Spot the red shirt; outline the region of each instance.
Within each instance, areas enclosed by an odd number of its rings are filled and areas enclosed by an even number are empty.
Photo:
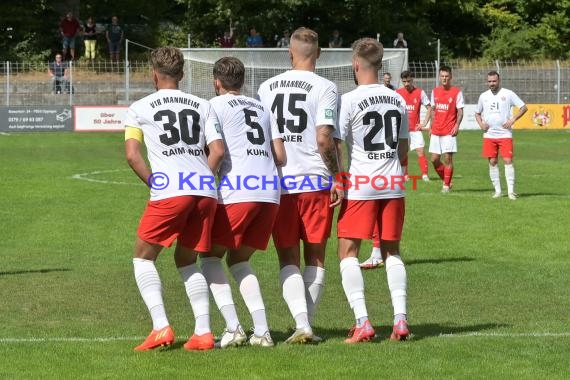
[[[60,29],[61,29],[65,37],[74,37],[76,34],[79,29],[80,31],[80,24],[74,17],[71,21],[66,18],[61,21],[60,25]]]
[[[235,41],[234,41],[233,37],[229,37],[221,36],[218,41],[221,47],[227,48],[231,48],[235,46],[234,45]]]
[[[416,131],[416,126],[420,121],[420,115],[422,103],[422,89],[420,88],[414,87],[410,93],[405,87],[403,87],[396,90],[404,99],[406,102],[406,107],[408,116],[409,126],[410,131]]]
[[[457,110],[464,107],[464,101],[462,91],[457,87],[451,87],[447,90],[442,86],[438,86],[432,92],[432,99],[431,99],[433,110],[435,111],[431,126],[431,134],[438,136],[443,136],[452,135],[452,131],[457,121]]]

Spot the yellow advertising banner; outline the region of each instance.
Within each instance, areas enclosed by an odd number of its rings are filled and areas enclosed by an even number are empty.
[[[570,104],[527,104],[528,110],[523,117],[518,120],[514,125],[514,129],[566,129],[570,130]],[[514,114],[518,113],[518,109],[514,109]]]

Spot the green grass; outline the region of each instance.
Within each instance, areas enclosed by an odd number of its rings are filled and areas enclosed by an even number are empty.
[[[179,338],[173,348],[160,352],[135,353],[131,350],[149,331],[152,326],[133,279],[131,259],[137,224],[149,193],[124,163],[122,135],[56,133],[0,135],[0,378],[227,378],[432,378],[533,379],[570,377],[569,263],[570,189],[568,153],[570,134],[564,131],[516,132],[515,145],[518,200],[493,199],[486,161],[480,157],[481,134],[472,131],[460,134],[453,191],[448,196],[440,193],[441,182],[419,183],[417,191],[408,191],[406,223],[401,247],[409,275],[408,304],[413,340],[402,343],[388,342],[392,310],[383,269],[365,272],[368,311],[380,338],[371,343],[348,346],[341,342],[354,320],[341,287],[335,239],[329,240],[326,290],[313,328],[326,340],[318,346],[289,346],[282,343],[294,326],[279,290],[278,267],[273,247],[254,256],[253,263],[259,276],[276,345],[275,349],[245,348],[193,353],[180,347],[193,328],[193,316],[168,249],[158,261],[169,318]],[[252,324],[243,303],[236,294],[241,321],[246,327]],[[224,325],[212,301],[212,326],[217,333]],[[92,182],[70,178],[77,173],[94,173],[86,177],[116,183]],[[365,242],[361,258],[367,257],[371,243]],[[410,159],[412,172],[418,172],[414,153]]]

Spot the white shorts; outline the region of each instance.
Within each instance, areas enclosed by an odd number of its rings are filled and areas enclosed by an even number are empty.
[[[425,144],[423,133],[420,131],[410,131],[409,134],[410,147],[410,151],[414,151],[416,149],[420,148],[424,148]]]
[[[441,136],[431,135],[430,141],[429,152],[440,155],[444,153],[457,153],[457,141],[456,137],[451,135]]]

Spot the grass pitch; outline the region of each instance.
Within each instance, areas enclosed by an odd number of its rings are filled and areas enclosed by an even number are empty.
[[[246,348],[187,353],[181,346],[193,329],[193,315],[168,249],[158,261],[167,311],[178,339],[170,350],[139,353],[131,351],[151,330],[150,319],[134,282],[131,259],[137,224],[149,193],[128,167],[123,157],[123,135],[55,133],[0,135],[0,322],[0,378],[94,378],[259,378],[434,378],[529,379],[570,377],[570,275],[570,198],[569,159],[570,134],[565,131],[515,132],[515,162],[519,200],[493,199],[486,161],[480,157],[481,133],[461,132],[452,194],[440,194],[441,182],[430,172],[433,181],[408,192],[406,223],[401,250],[409,272],[408,305],[413,340],[401,343],[388,342],[392,311],[383,268],[364,272],[369,314],[379,336],[374,342],[349,346],[342,342],[354,320],[341,287],[335,239],[329,240],[326,289],[313,330],[326,340],[317,346],[290,346],[283,343],[294,324],[281,297],[276,256],[273,247],[254,256],[253,265],[259,276],[276,347],[272,349]],[[238,294],[234,294],[242,324],[247,328],[252,322]],[[218,334],[224,326],[212,300],[212,327]],[[364,243],[361,260],[369,256],[370,242]],[[412,173],[418,172],[414,152],[410,160]],[[506,190],[502,163],[501,177]]]

